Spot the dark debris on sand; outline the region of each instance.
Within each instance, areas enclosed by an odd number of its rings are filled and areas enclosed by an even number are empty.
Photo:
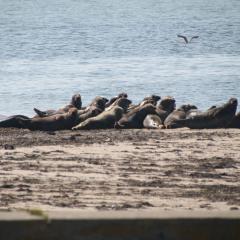
[[[73,131],[69,130],[52,132],[36,131],[32,131],[25,129],[5,128],[0,128],[0,146],[4,147],[5,146],[28,147],[42,145],[58,145],[56,144],[65,145],[72,144],[79,145],[83,144],[110,143],[127,141],[130,142],[142,142],[151,140],[162,141],[166,141],[169,139],[185,139],[187,138],[196,137],[199,141],[210,140],[212,139],[212,134],[219,137],[229,135],[229,137],[233,136],[237,134],[234,130],[228,130],[226,133],[223,129],[219,131],[213,130],[191,130],[187,129],[167,130],[163,130],[155,129],[157,130],[141,129],[127,129],[119,130],[115,129],[97,130],[89,130]]]

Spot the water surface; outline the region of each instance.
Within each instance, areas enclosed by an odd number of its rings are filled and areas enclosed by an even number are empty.
[[[240,0],[160,0],[127,0],[50,0],[46,1],[34,0],[0,0],[0,114],[12,114],[21,113],[29,115],[33,114],[32,108],[57,108],[67,103],[73,93],[80,92],[83,98],[83,103],[87,104],[95,95],[103,95],[109,97],[123,91],[129,93],[129,98],[136,102],[140,100],[146,95],[154,93],[162,96],[171,95],[176,98],[178,105],[185,103],[192,103],[203,109],[215,104],[221,104],[231,97],[240,97]],[[175,35],[180,33],[188,36],[199,35],[200,37],[187,45]]]

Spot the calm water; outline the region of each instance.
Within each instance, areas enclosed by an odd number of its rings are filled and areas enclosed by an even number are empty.
[[[230,96],[240,97],[240,0],[106,0],[50,0],[46,1],[38,0],[0,0],[0,114],[8,114],[21,113],[32,115],[32,107],[47,108],[57,108],[68,102],[73,93],[78,92],[82,94],[84,105],[97,95],[111,96],[125,90],[135,103],[148,94],[170,95],[175,96],[178,104],[187,103],[193,103],[203,109],[213,104],[219,104],[226,101]],[[188,36],[199,35],[198,39],[187,45],[175,36],[180,33]]]

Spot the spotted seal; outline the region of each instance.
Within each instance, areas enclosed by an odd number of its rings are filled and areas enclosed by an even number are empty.
[[[154,129],[159,128],[163,128],[163,123],[161,119],[158,115],[154,114],[148,114],[145,118],[143,122],[144,129],[145,128],[149,128]]]

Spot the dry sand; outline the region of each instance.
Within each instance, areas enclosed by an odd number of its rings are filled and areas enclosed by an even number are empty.
[[[45,210],[109,210],[143,209],[154,210],[238,210],[240,206],[240,129],[196,130],[181,129],[175,130],[123,130],[42,132],[32,132],[27,130],[7,129],[0,129],[0,209],[15,209],[38,208]],[[4,150],[12,146],[14,146],[14,150]]]

